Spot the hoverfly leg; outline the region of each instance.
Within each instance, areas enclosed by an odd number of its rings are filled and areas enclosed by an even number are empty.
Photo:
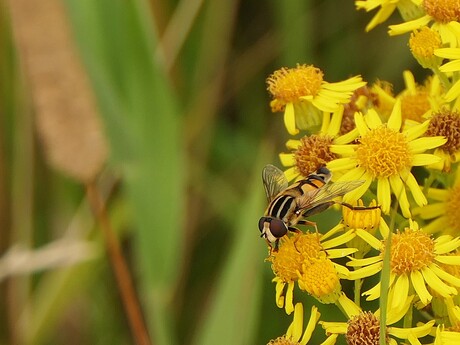
[[[295,233],[299,233],[302,231],[294,227],[289,226],[288,229],[290,231]]]
[[[352,210],[369,210],[376,209],[380,208],[380,205],[374,206],[368,206],[370,207],[362,206],[354,206],[350,204],[343,202],[340,203],[340,204]]]
[[[314,227],[316,232],[317,233],[318,233],[318,229],[316,223],[314,222],[303,219],[297,222],[297,224],[306,225],[310,225]]]

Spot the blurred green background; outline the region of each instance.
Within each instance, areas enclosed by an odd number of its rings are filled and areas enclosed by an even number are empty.
[[[297,63],[313,64],[323,70],[327,81],[336,82],[360,73],[370,83],[379,78],[394,83],[396,92],[402,88],[402,70],[416,68],[407,46],[408,36],[389,38],[384,24],[366,35],[364,28],[372,14],[355,11],[353,1],[314,0],[257,1],[149,0],[63,0],[78,48],[94,90],[110,152],[108,161],[98,181],[105,194],[110,221],[120,240],[153,344],[263,344],[284,333],[291,319],[275,306],[275,291],[264,241],[259,238],[257,223],[266,205],[259,172],[266,163],[278,165],[277,153],[284,150],[284,143],[289,137],[283,125],[282,114],[271,114],[264,79],[281,66],[292,67]],[[49,166],[34,123],[34,113],[26,74],[21,66],[12,34],[8,2],[1,0],[0,5],[0,254],[0,344],[134,344],[133,338],[99,228],[88,209],[84,185]],[[91,256],[65,267],[56,267],[57,262],[34,270],[32,255],[19,268],[6,265],[7,257],[16,247],[33,253],[69,235],[72,231],[91,248]],[[321,223],[323,228],[340,218],[338,214],[330,223]]]

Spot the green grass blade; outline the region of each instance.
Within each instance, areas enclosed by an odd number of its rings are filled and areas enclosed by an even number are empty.
[[[255,335],[262,285],[262,272],[266,248],[259,237],[256,225],[264,206],[263,190],[261,180],[261,174],[262,164],[255,164],[256,168],[248,184],[249,188],[246,198],[243,202],[240,212],[235,214],[237,220],[233,229],[234,239],[234,244],[230,251],[227,262],[222,269],[221,275],[211,299],[211,307],[203,321],[202,325],[194,344],[201,345],[207,345],[223,343],[232,344],[246,344],[257,343],[251,338]]]

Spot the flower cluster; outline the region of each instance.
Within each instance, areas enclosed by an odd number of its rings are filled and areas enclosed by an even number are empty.
[[[272,98],[271,111],[284,113],[284,124],[290,137],[279,157],[286,180],[295,186],[301,181],[312,179],[318,169],[325,168],[332,173],[332,181],[301,190],[299,197],[287,189],[292,200],[286,212],[309,215],[314,207],[329,206],[334,183],[344,186],[355,181],[362,181],[341,193],[335,192],[333,201],[342,211],[342,218],[333,228],[325,229],[320,220],[317,225],[318,232],[294,229],[291,223],[286,224],[290,231],[279,240],[279,247],[270,248],[268,258],[274,274],[276,305],[294,318],[286,334],[272,340],[268,344],[333,344],[343,336],[348,344],[397,344],[401,341],[412,344],[460,344],[460,224],[459,220],[460,200],[460,0],[355,0],[356,9],[376,12],[365,31],[385,22],[393,12],[399,11],[402,23],[389,26],[389,36],[407,34],[408,46],[416,61],[430,73],[423,82],[417,83],[411,71],[403,71],[404,89],[396,93],[389,81],[366,82],[360,75],[338,82],[327,82],[323,71],[316,66],[305,64],[277,70],[267,78],[267,89]],[[335,319],[321,319],[321,308],[335,308],[344,315]],[[303,304],[310,296],[312,306],[307,327],[303,329],[304,310]],[[314,328],[322,328],[323,340],[313,335]]]

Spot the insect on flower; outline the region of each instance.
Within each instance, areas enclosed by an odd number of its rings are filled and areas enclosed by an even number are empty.
[[[313,225],[316,229],[316,223],[306,220],[305,218],[324,211],[335,203],[334,198],[341,196],[353,190],[362,185],[365,181],[347,181],[332,183],[328,184],[331,179],[332,175],[328,169],[324,167],[319,168],[316,172],[311,174],[306,178],[298,181],[289,186],[286,178],[283,172],[278,168],[272,165],[266,165],[263,170],[262,174],[262,178],[269,205],[264,214],[260,219],[258,224],[261,235],[274,250],[277,251],[279,239],[288,233],[288,231],[298,232],[299,230],[293,226],[298,224],[309,225]]]

